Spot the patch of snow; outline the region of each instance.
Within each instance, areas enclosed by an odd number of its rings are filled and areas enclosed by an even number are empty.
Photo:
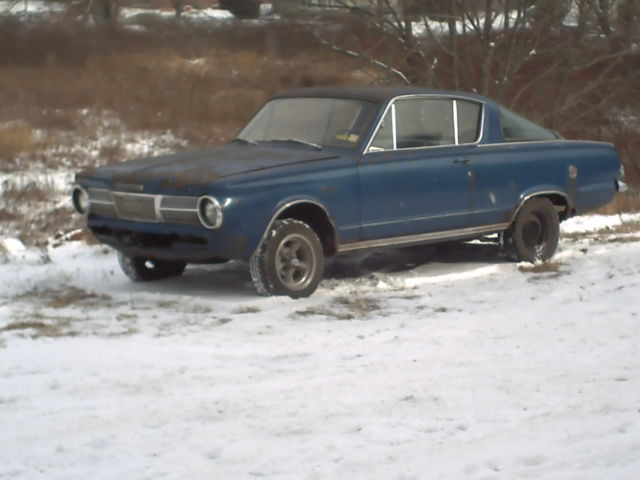
[[[272,14],[273,10],[273,5],[270,3],[261,3],[260,6],[260,16],[266,16]]]
[[[235,18],[232,14],[226,10],[210,8],[189,8],[182,11],[181,19],[189,21],[216,20],[227,20]],[[175,17],[175,11],[171,9],[162,10],[142,8],[124,7],[119,10],[121,18],[127,22],[131,22],[140,16],[153,16],[163,18],[171,18]]]
[[[640,214],[636,213],[626,213],[619,215],[593,215],[572,217],[561,224],[561,231],[565,233],[592,232],[614,228],[626,224],[636,224],[640,223]]]
[[[599,242],[588,235],[583,239],[562,241],[555,268],[539,272],[500,260],[487,244],[470,244],[421,262],[422,248],[338,258],[317,292],[309,299],[265,298],[255,295],[246,265],[240,262],[211,266],[189,266],[183,277],[150,283],[130,283],[120,271],[111,249],[74,242],[48,250],[49,262],[32,262],[16,257],[0,267],[0,478],[134,478],[139,479],[272,478],[429,479],[540,478],[592,480],[634,478],[640,469],[640,426],[637,400],[640,389],[640,307],[636,299],[640,282],[640,242],[617,243]],[[615,223],[617,217],[584,217],[562,225],[565,230],[590,232]],[[347,274],[373,263],[372,274]]]
[[[38,17],[45,17],[48,15],[58,13],[63,11],[67,8],[67,4],[61,2],[38,0],[0,0],[0,15],[4,14],[22,16],[31,18]],[[132,25],[138,18],[151,16],[161,18],[171,18],[175,16],[174,9],[160,9],[129,7],[121,7],[119,10],[119,16],[120,20],[127,24],[126,29],[137,29],[138,26]],[[232,14],[225,10],[210,8],[185,8],[182,13],[181,19],[184,21],[200,22],[207,21],[225,21],[234,18]],[[261,7],[261,15],[266,15],[271,11],[270,4],[263,4]]]
[[[39,0],[0,0],[0,14],[38,14],[59,12],[65,10],[66,6],[64,3],[58,2]]]
[[[20,190],[34,185],[43,190],[60,192],[69,190],[73,180],[74,172],[62,169],[46,169],[38,171],[0,172],[0,195],[8,190]]]
[[[15,256],[16,253],[21,254],[27,249],[20,240],[13,238],[6,238],[4,239],[0,239],[0,244],[9,255]]]
[[[23,243],[19,239],[10,237],[0,238],[0,250],[5,258],[5,261],[28,265],[33,264],[41,264],[47,257],[41,250],[31,249],[27,249]]]
[[[486,23],[491,21],[491,31],[501,31],[508,27],[513,26],[516,21],[520,21],[517,10],[511,10],[506,15],[502,12],[494,15],[489,18],[483,15],[479,15],[476,23],[467,18],[463,20],[458,20],[454,23],[456,33],[460,35],[476,31],[476,29],[483,31]],[[415,36],[420,37],[429,34],[437,36],[449,33],[449,22],[434,20],[424,17],[419,21],[412,22],[412,31]]]
[[[578,27],[580,16],[580,7],[577,0],[572,0],[570,3],[570,7],[568,12],[563,21],[563,26],[570,27],[574,28]]]

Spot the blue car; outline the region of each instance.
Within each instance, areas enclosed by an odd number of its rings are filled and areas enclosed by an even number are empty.
[[[559,237],[559,222],[573,215],[608,204],[619,188],[620,160],[612,144],[566,140],[480,95],[408,87],[388,88],[304,88],[282,92],[272,97],[229,145],[206,150],[140,159],[79,172],[71,198],[96,238],[118,250],[122,270],[134,281],[148,281],[182,274],[187,263],[213,263],[236,259],[248,260],[253,283],[260,294],[306,297],[314,292],[323,276],[325,258],[344,252],[475,238],[498,233],[506,255],[518,261],[545,261],[554,255]]]

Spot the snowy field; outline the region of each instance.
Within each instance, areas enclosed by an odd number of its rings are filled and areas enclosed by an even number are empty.
[[[23,249],[17,240],[4,239],[0,267],[0,478],[5,479],[318,479],[638,479],[640,465],[640,215],[621,217],[583,217],[566,222],[560,251],[551,264],[534,266],[504,262],[492,244],[478,243],[406,249],[341,258],[331,263],[320,289],[310,299],[266,298],[255,296],[245,264],[189,268],[182,278],[133,285],[120,273],[111,250],[74,242],[41,251]]]

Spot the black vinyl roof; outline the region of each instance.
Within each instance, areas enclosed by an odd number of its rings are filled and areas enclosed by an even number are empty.
[[[288,90],[276,93],[272,98],[314,97],[318,98],[347,98],[372,101],[377,103],[381,103],[398,96],[409,95],[436,95],[465,97],[471,99],[484,101],[487,99],[479,95],[469,93],[431,89],[421,87],[401,85],[403,86],[378,87],[374,86],[327,87],[317,87]]]

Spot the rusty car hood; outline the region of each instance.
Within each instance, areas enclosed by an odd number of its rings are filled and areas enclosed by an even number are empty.
[[[285,165],[333,158],[337,156],[334,152],[311,150],[304,148],[288,148],[279,146],[255,145],[231,145],[206,150],[185,152],[138,159],[116,164],[102,166],[92,171],[88,170],[78,176],[115,183],[136,184],[157,183],[160,187],[176,188],[209,184],[213,181],[228,176],[252,172]]]

